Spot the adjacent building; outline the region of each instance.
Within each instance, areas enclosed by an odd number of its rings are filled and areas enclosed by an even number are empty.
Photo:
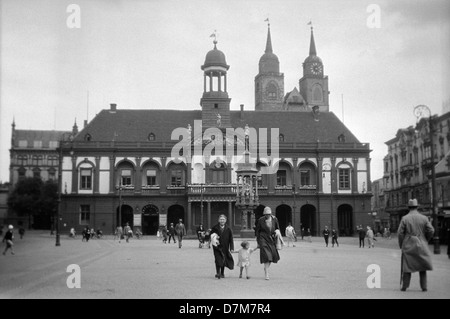
[[[189,233],[193,233],[201,222],[208,228],[217,223],[219,214],[225,214],[232,229],[238,232],[247,221],[235,206],[236,198],[237,170],[249,135],[249,150],[258,170],[259,207],[254,210],[254,218],[260,217],[265,206],[270,206],[279,220],[282,231],[291,221],[298,232],[302,228],[310,228],[313,234],[319,234],[325,225],[338,230],[341,235],[351,235],[359,224],[370,224],[373,218],[368,214],[371,210],[370,146],[366,143],[361,143],[329,109],[328,77],[324,75],[324,64],[317,54],[313,31],[311,31],[309,54],[304,61],[299,86],[285,95],[284,90],[284,75],[280,71],[279,61],[273,50],[269,25],[265,52],[259,62],[259,72],[255,78],[255,108],[247,110],[242,104],[239,110],[231,110],[231,99],[227,87],[227,76],[230,69],[224,53],[218,49],[217,40],[206,56],[199,77],[200,108],[185,111],[157,109],[122,109],[115,104],[103,110],[69,142],[62,144],[62,200],[61,207],[63,231],[74,227],[79,229],[88,225],[109,232],[126,223],[141,228],[144,234],[155,234],[160,226],[184,220]]]
[[[385,211],[389,213],[391,229],[396,231],[402,216],[408,212],[407,203],[410,198],[417,198],[421,206],[421,210],[423,214],[430,216],[432,212],[432,178],[431,169],[434,164],[436,173],[436,199],[439,210],[439,227],[441,231],[446,220],[445,218],[449,211],[450,175],[450,169],[448,162],[450,147],[450,111],[440,116],[432,116],[433,134],[430,134],[429,118],[423,118],[414,126],[398,130],[395,138],[386,142],[388,153],[384,159],[384,169],[383,184],[386,201]],[[431,154],[431,144],[433,142],[434,154]]]

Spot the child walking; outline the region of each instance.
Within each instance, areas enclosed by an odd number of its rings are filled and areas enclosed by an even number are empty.
[[[8,249],[11,249],[11,254],[14,255],[13,244],[14,235],[13,232],[13,226],[11,225],[9,225],[8,230],[5,235],[3,239],[3,242],[7,241],[6,242],[6,247],[4,253],[3,251],[3,255],[5,255]]]
[[[237,264],[240,268],[240,274],[239,278],[242,278],[243,270],[245,267],[246,275],[246,279],[250,279],[249,273],[250,259],[251,254],[257,249],[250,248],[250,245],[248,241],[243,241],[241,244],[242,248],[238,250],[238,262]]]

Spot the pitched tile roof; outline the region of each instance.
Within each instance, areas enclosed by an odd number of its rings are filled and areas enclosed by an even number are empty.
[[[19,141],[27,141],[27,148],[33,148],[34,141],[41,141],[43,145],[39,148],[50,148],[49,143],[50,141],[55,142],[59,142],[62,135],[67,131],[45,130],[15,130],[14,133],[13,145],[11,146],[16,148],[19,147]]]
[[[200,110],[193,111],[165,110],[118,110],[114,112],[103,110],[84,128],[76,136],[75,141],[83,141],[88,133],[93,141],[108,141],[125,142],[148,141],[149,134],[153,132],[156,141],[170,141],[172,130],[178,127],[187,127],[189,123],[194,130],[194,120],[202,120],[202,114]],[[315,122],[314,115],[310,112],[262,111],[230,111],[230,118],[233,128],[244,128],[246,124],[256,129],[263,128],[279,128],[279,133],[284,135],[285,142],[316,143],[319,139],[320,143],[338,143],[338,137],[343,133],[346,143],[360,143],[357,139],[343,123],[331,112],[320,113],[319,120]]]

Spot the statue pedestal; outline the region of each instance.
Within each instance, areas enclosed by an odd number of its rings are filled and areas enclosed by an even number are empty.
[[[240,232],[240,237],[243,238],[255,238],[255,231],[252,229],[242,229]]]

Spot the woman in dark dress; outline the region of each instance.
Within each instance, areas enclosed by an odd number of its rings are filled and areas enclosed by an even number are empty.
[[[234,250],[234,245],[233,236],[231,228],[226,225],[227,219],[225,215],[219,215],[219,223],[212,228],[211,234],[217,234],[218,238],[218,244],[213,246],[213,251],[215,259],[216,270],[216,274],[215,276],[217,279],[224,278],[224,268],[226,267],[232,270],[234,267],[234,262],[233,258],[231,254]]]
[[[264,216],[259,219],[256,226],[256,232],[257,242],[260,249],[260,262],[264,263],[265,277],[266,280],[269,280],[269,268],[272,262],[277,263],[280,259],[278,251],[276,248],[275,232],[278,228],[279,231],[279,224],[277,218],[273,216],[270,207],[265,207],[264,212]]]

